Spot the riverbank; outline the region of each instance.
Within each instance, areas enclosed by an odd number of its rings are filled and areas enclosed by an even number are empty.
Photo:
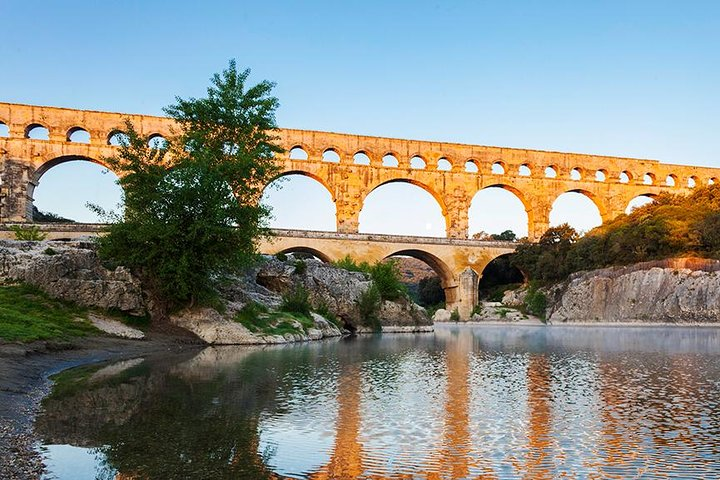
[[[180,352],[185,350],[198,349],[204,346],[186,337],[180,337],[157,333],[150,333],[145,340],[140,341],[104,336],[80,337],[67,341],[44,341],[27,344],[9,343],[0,343],[0,443],[0,479],[37,479],[43,470],[40,455],[32,448],[36,438],[33,432],[33,422],[43,398],[49,393],[52,383],[49,377],[63,370],[77,366],[106,361],[115,361],[164,352]]]

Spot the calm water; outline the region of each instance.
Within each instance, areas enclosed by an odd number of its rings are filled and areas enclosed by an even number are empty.
[[[580,478],[720,478],[720,329],[700,328],[479,327],[441,326],[434,334],[390,335],[271,348],[224,347],[76,369],[63,373],[35,425],[45,444],[41,447],[53,478],[78,480],[86,478],[211,479],[249,478],[351,479]]]

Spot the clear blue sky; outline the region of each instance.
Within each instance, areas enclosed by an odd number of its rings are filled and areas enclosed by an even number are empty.
[[[98,2],[0,1],[3,40],[0,44],[0,100],[5,101],[152,114],[157,114],[177,96],[202,96],[210,75],[223,68],[230,57],[253,69],[254,80],[273,79],[281,105],[277,116],[280,126],[387,136],[652,158],[667,162],[720,166],[720,1],[671,1],[305,2]],[[38,189],[38,203],[43,189],[50,189],[52,169]],[[420,219],[423,226],[437,221]]]

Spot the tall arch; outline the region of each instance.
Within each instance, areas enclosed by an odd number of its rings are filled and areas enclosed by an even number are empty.
[[[104,161],[89,157],[68,155],[54,158],[43,163],[34,172],[27,186],[28,202],[28,220],[33,219],[33,207],[37,207],[38,212],[52,213],[64,218],[85,223],[96,223],[104,220],[101,216],[93,212],[87,207],[88,203],[96,204],[107,211],[116,211],[122,199],[122,189],[117,183],[118,176]],[[47,217],[43,219],[39,217],[34,221],[57,221]],[[110,171],[112,176],[105,176]]]
[[[582,189],[573,189],[562,193],[553,202],[549,214],[550,226],[556,226],[563,223],[568,223],[577,230],[584,231],[588,231],[600,225],[608,219],[608,210],[593,193]]]
[[[507,184],[496,183],[478,190],[472,198],[468,214],[470,227],[469,232],[471,237],[481,231],[488,233],[500,233],[505,230],[512,230],[520,238],[528,235],[529,230],[532,220],[532,210],[522,192],[515,187]],[[502,216],[515,216],[521,213],[520,221],[506,221]],[[498,190],[507,193],[504,199],[492,194]],[[489,201],[486,205],[480,201],[482,196],[487,196]],[[492,208],[487,208],[489,204]]]
[[[276,228],[311,230],[322,231],[337,231],[337,212],[334,193],[325,180],[318,176],[302,170],[289,170],[278,175],[264,187],[261,197],[261,203],[272,208],[270,226]],[[288,179],[287,184],[283,179]]]
[[[360,211],[360,233],[379,233],[426,236],[446,237],[450,224],[447,208],[443,199],[436,191],[424,183],[412,179],[398,178],[378,183],[370,188],[362,199],[362,207]],[[375,208],[372,204],[368,208],[368,200],[373,198],[373,194],[377,196],[380,189],[386,189],[382,196],[389,197],[383,200],[389,202],[382,213],[377,213],[385,218],[390,214],[397,214],[404,211],[412,211],[409,215],[396,219],[407,229],[411,228],[408,222],[412,219],[418,222],[412,229],[418,229],[421,221],[432,220],[424,225],[427,229],[435,232],[435,234],[429,235],[419,232],[411,233],[407,232],[390,232],[391,228],[385,228],[380,220],[376,218],[367,218]],[[417,194],[418,190],[407,189],[400,195],[402,189],[386,190],[388,186],[405,184],[416,187],[425,194],[429,194],[429,198]],[[426,216],[427,210],[419,210],[421,203],[425,203],[425,208],[433,209],[428,200],[434,203],[440,209],[438,213],[441,218],[435,217],[435,213],[430,212],[431,217]],[[443,233],[440,228],[432,223],[442,222]]]

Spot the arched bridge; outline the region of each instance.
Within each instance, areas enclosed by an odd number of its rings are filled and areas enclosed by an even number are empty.
[[[720,176],[720,169],[666,164],[651,160],[387,138],[301,130],[279,129],[279,143],[287,152],[277,158],[283,175],[300,174],[315,179],[327,188],[336,206],[337,233],[327,233],[334,238],[306,232],[289,234],[278,239],[278,244],[301,248],[301,238],[322,257],[335,258],[351,251],[356,258],[366,254],[370,261],[401,251],[425,260],[441,275],[450,305],[457,305],[465,317],[476,301],[471,289],[463,291],[463,273],[470,269],[476,276],[482,272],[483,262],[470,259],[487,259],[509,251],[510,246],[496,246],[468,240],[468,213],[472,199],[477,192],[488,187],[499,187],[513,192],[523,204],[527,214],[529,238],[536,239],[548,228],[550,208],[557,197],[567,192],[583,193],[594,202],[604,221],[623,213],[631,200],[639,195],[654,196],[662,192],[686,193],[696,186],[716,182]],[[85,160],[103,165],[103,159],[116,154],[113,139],[126,120],[132,121],[140,133],[149,137],[170,137],[174,122],[164,117],[78,110],[62,108],[0,103],[0,223],[32,221],[33,192],[45,173],[54,166],[70,160]],[[407,182],[425,189],[436,199],[445,218],[447,239],[399,240],[359,234],[359,217],[365,198],[376,188],[391,182]],[[433,258],[443,259],[444,267]]]

